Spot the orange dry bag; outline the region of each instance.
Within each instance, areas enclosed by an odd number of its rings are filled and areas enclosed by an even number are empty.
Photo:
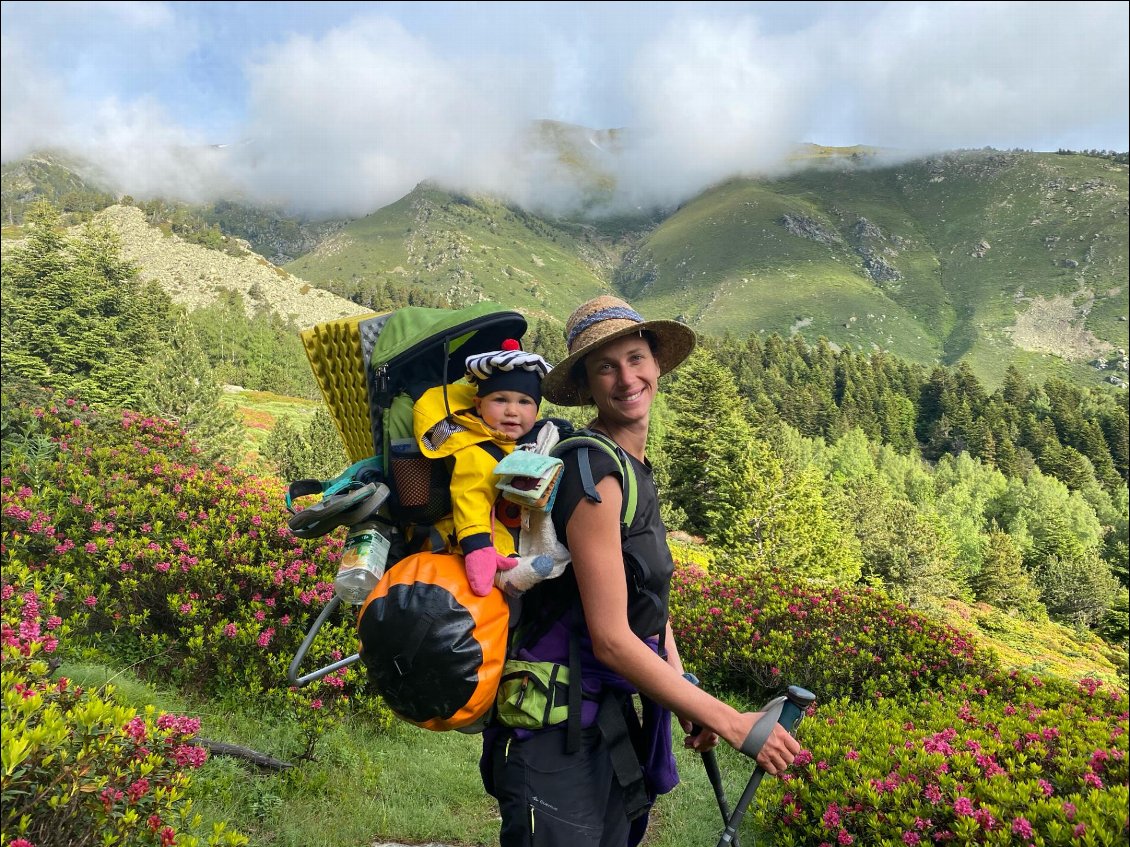
[[[453,554],[419,553],[405,558],[387,571],[366,599],[358,618],[361,658],[367,668],[370,684],[398,716],[428,730],[479,729],[493,706],[506,655],[509,615],[507,602],[501,591],[494,588],[487,597],[476,596],[469,588],[462,557]]]

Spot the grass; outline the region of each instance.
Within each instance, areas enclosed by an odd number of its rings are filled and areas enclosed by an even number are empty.
[[[255,847],[342,847],[386,841],[488,846],[497,843],[499,820],[496,803],[483,791],[477,768],[482,738],[457,732],[433,733],[399,722],[383,733],[358,720],[332,728],[318,743],[315,759],[283,772],[264,770],[238,758],[213,755],[194,775],[190,795],[206,832],[214,821],[224,821],[247,835]],[[284,760],[301,744],[291,726],[233,695],[227,702],[203,702],[141,681],[132,674],[90,664],[62,666],[58,672],[89,688],[112,682],[122,702],[139,709],[151,704],[162,710],[201,718],[200,737],[244,746]],[[646,844],[650,847],[692,847],[715,843],[722,829],[715,798],[698,755],[679,747],[676,751],[682,785],[658,802]],[[731,804],[735,803],[753,770],[746,759],[731,749],[717,750]],[[677,747],[682,733],[675,727]]]
[[[941,617],[953,626],[972,634],[977,642],[991,647],[999,656],[1004,667],[1042,676],[1053,676],[1070,680],[1091,676],[1114,686],[1125,687],[1127,683],[1127,655],[1093,635],[1050,621],[1035,622],[1013,617],[1001,610],[985,604],[968,605],[957,601],[948,601],[939,612]]]
[[[243,462],[253,467],[261,465],[262,447],[271,431],[278,421],[284,418],[304,427],[321,403],[316,401],[259,391],[231,387],[222,394],[221,402],[233,408],[244,426],[244,434],[240,449]]]
[[[515,308],[532,317],[562,319],[578,304],[608,288],[601,266],[603,253],[577,229],[558,227],[552,222],[485,198],[459,196],[421,185],[406,197],[368,216],[350,223],[326,249],[317,250],[286,265],[287,270],[316,284],[333,289],[340,280],[362,286],[382,280],[399,284],[413,283],[458,301],[490,300]]]
[[[812,146],[801,151],[797,161],[817,164],[777,179],[733,179],[710,188],[665,217],[628,219],[609,224],[544,219],[483,197],[464,197],[428,185],[343,229],[338,239],[286,266],[288,270],[323,286],[372,284],[380,280],[413,284],[456,299],[488,298],[534,317],[562,322],[576,305],[616,282],[624,295],[648,317],[681,317],[703,333],[786,333],[803,320],[805,337],[865,350],[880,348],[922,364],[968,362],[990,389],[998,386],[1009,363],[1040,379],[1056,374],[1090,386],[1101,383],[1105,374],[1087,366],[1088,355],[1075,362],[1017,348],[1008,332],[1033,298],[1071,295],[1081,290],[1095,295],[1089,312],[1079,311],[1079,325],[1116,347],[1127,347],[1127,265],[1130,242],[1125,224],[1127,166],[1084,155],[966,151],[890,166],[876,166],[880,158]],[[834,237],[826,243],[789,233],[782,223],[785,214],[812,220]],[[875,282],[863,268],[863,248],[893,264],[902,278]],[[880,232],[859,234],[863,217]]]

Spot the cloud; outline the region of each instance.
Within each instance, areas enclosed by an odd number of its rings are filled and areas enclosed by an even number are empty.
[[[1028,147],[1061,137],[1071,128],[1113,136],[1119,126],[1124,140],[1128,113],[1128,6],[1124,3],[1044,3],[1032,6],[1009,3],[903,3],[886,5],[878,16],[838,40],[837,68],[845,81],[857,91],[852,123],[859,137],[869,137],[870,143],[922,151],[985,146]]]
[[[810,103],[811,69],[791,36],[771,38],[764,36],[753,19],[719,22],[692,20],[674,21],[666,31],[638,52],[628,83],[628,94],[633,107],[633,142],[621,165],[624,194],[639,204],[676,202],[719,180],[740,174],[763,174],[780,168],[785,157],[798,144]]]
[[[0,36],[0,53],[3,70],[0,80],[0,157],[4,161],[17,159],[46,146],[59,138],[68,122],[62,106],[66,93],[59,81],[45,73],[22,43],[6,35]]]
[[[1130,72],[1126,3],[899,3],[776,6],[772,4],[659,4],[637,19],[637,6],[611,4],[588,16],[555,4],[512,10],[491,4],[438,17],[387,5],[404,16],[340,17],[330,25],[305,6],[269,11],[270,4],[81,3],[4,5],[2,151],[5,161],[51,143],[92,158],[120,192],[200,201],[238,194],[250,202],[279,204],[313,216],[366,214],[401,197],[424,179],[461,191],[498,193],[532,209],[562,212],[604,204],[607,209],[674,204],[731,175],[776,173],[796,143],[871,144],[914,154],[963,147],[1126,147]]]
[[[249,65],[250,109],[244,165],[248,191],[286,204],[299,204],[315,213],[362,214],[397,199],[425,178],[468,190],[490,190],[508,184],[509,157],[545,93],[522,82],[521,69],[447,60],[396,22],[385,18],[370,18],[331,32],[320,40],[296,36]]]

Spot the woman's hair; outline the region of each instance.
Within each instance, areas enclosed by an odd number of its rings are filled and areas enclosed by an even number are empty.
[[[592,399],[588,390],[587,375],[585,363],[590,353],[574,364],[570,372],[570,378],[578,388],[578,394],[585,400],[585,404],[591,404]],[[647,342],[653,356],[658,354],[659,346],[657,336],[651,330],[644,330],[639,333]]]

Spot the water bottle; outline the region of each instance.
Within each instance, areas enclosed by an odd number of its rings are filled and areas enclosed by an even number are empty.
[[[335,594],[344,602],[356,605],[362,604],[383,575],[391,542],[380,530],[378,522],[369,520],[349,528],[340,565],[334,581]]]

